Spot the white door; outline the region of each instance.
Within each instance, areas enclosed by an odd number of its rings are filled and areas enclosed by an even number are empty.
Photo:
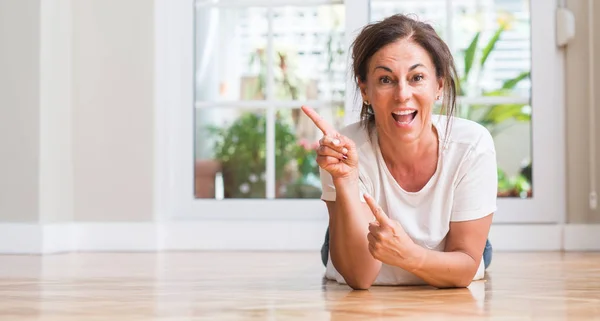
[[[347,49],[358,29],[366,23],[396,13],[414,13],[422,20],[429,20],[452,48],[463,84],[460,115],[484,123],[493,133],[498,153],[499,170],[507,176],[499,182],[499,209],[495,217],[495,223],[541,223],[560,222],[564,217],[564,97],[562,52],[555,45],[555,0],[382,0],[314,1],[308,0],[196,1],[194,8],[189,0],[157,0],[157,124],[160,134],[157,138],[157,167],[161,183],[157,190],[160,195],[158,206],[175,219],[241,221],[286,221],[327,222],[325,205],[318,199],[320,191],[313,147],[320,134],[298,108],[304,104],[314,107],[338,127],[357,119],[352,81],[347,78]],[[479,31],[478,41],[472,50],[468,49]],[[497,42],[491,41],[501,25],[505,26],[498,34]],[[531,163],[531,174],[524,168]],[[466,77],[465,65],[471,66]]]

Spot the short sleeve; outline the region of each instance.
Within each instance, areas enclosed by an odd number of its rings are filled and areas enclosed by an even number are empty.
[[[493,139],[486,131],[486,133],[472,151],[461,168],[461,172],[454,193],[451,221],[455,222],[473,220],[487,216],[497,210],[497,201],[498,179],[496,154]]]
[[[325,201],[336,201],[336,192],[331,175],[326,171],[320,168],[319,167],[322,189],[321,199]],[[362,202],[366,202],[363,196],[368,190],[366,186],[364,176],[359,174],[359,196]]]

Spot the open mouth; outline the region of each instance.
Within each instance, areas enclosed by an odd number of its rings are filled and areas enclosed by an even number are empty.
[[[396,122],[397,122],[402,125],[406,125],[411,123],[415,118],[418,112],[417,110],[407,110],[403,111],[393,112],[392,115]]]

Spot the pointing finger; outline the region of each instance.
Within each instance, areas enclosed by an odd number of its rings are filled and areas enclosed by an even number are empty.
[[[336,134],[336,130],[330,125],[313,109],[307,106],[302,106],[301,108],[303,111],[313,122],[322,132],[325,135],[332,135]]]
[[[389,219],[383,210],[375,201],[369,194],[365,193],[364,197],[376,220],[382,225],[388,225]]]

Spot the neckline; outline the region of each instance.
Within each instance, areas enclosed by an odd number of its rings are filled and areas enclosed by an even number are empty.
[[[389,170],[381,152],[377,134],[375,133],[375,146],[378,165],[382,168],[386,176],[393,182],[394,186],[400,190],[404,193],[410,195],[417,195],[425,192],[430,189],[434,182],[437,178],[441,169],[442,157],[443,150],[442,145],[442,141],[440,128],[437,123],[433,118],[431,124],[435,129],[437,131],[438,151],[436,167],[435,171],[431,177],[429,178],[427,182],[420,190],[413,192],[406,191],[397,181],[394,177]]]

